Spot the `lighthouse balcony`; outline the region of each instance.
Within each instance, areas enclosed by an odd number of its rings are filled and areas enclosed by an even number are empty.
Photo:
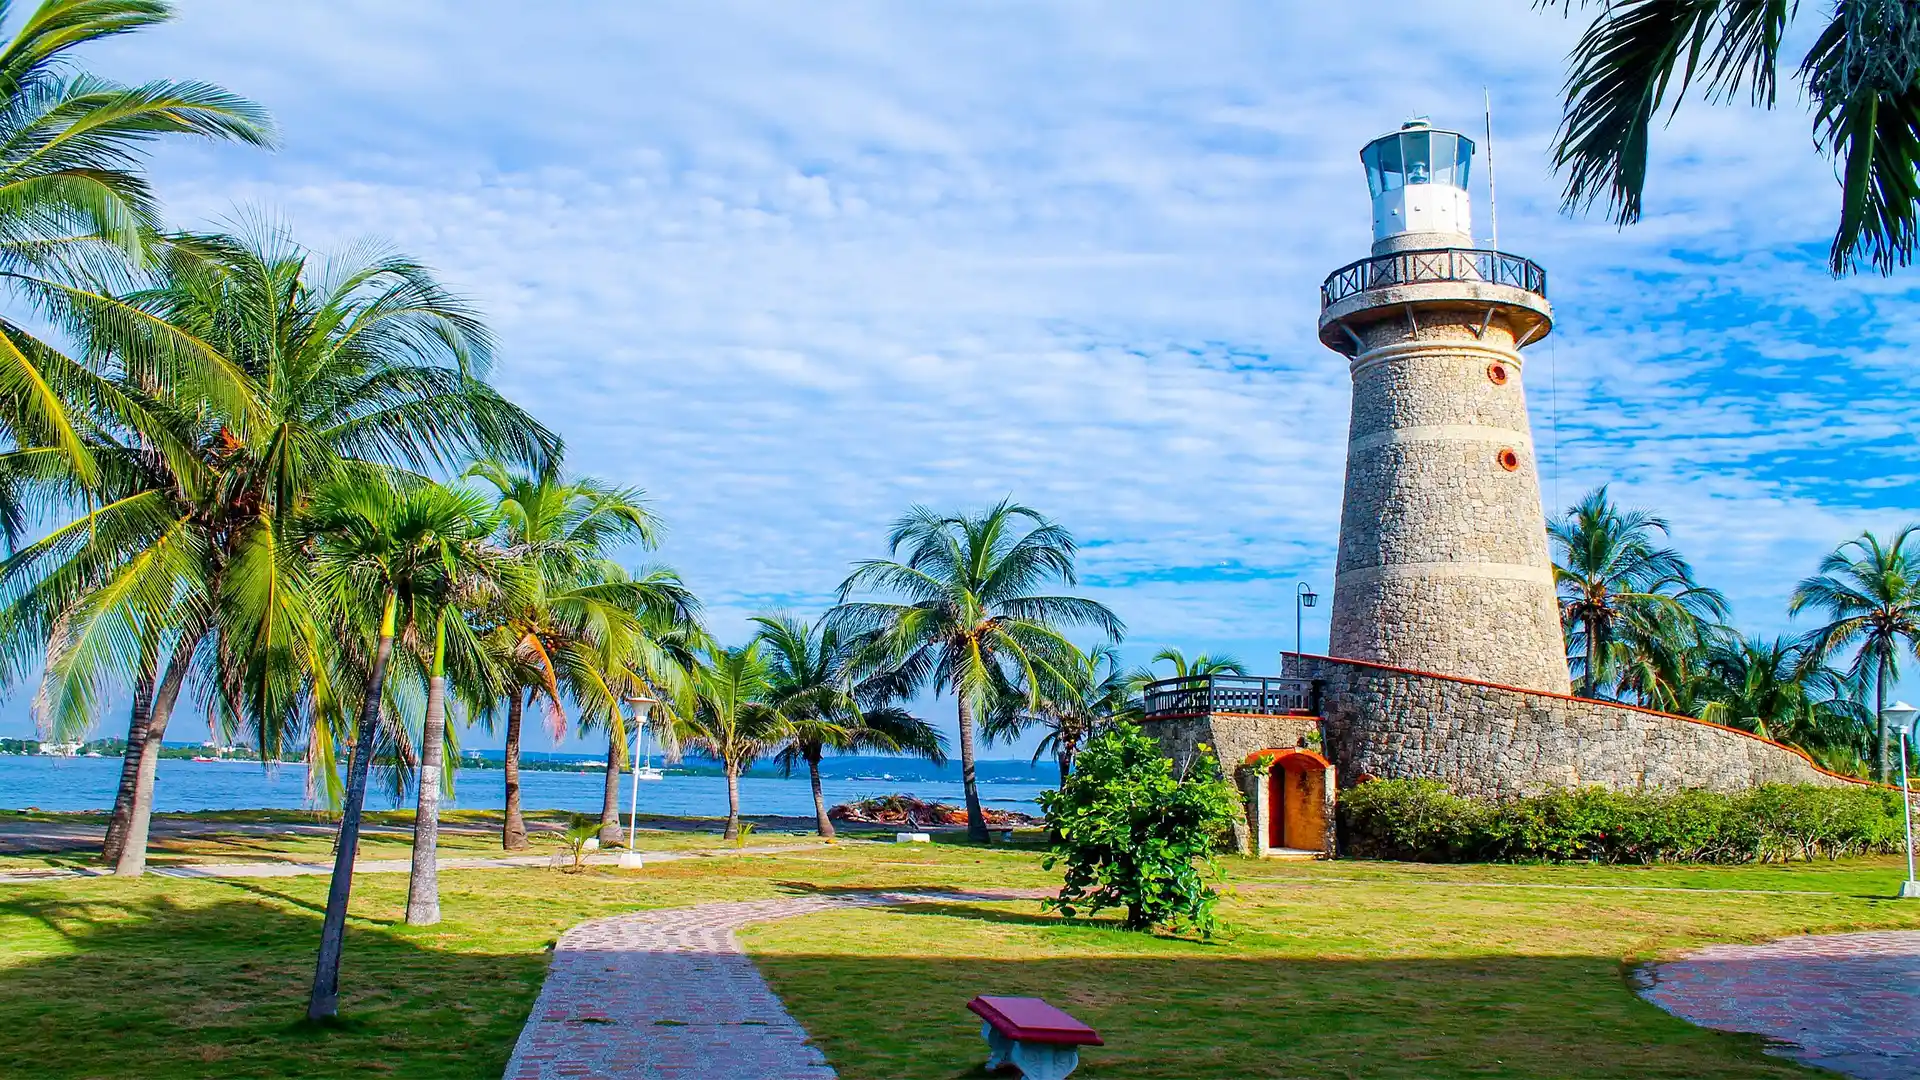
[[[1552,312],[1546,296],[1546,270],[1527,258],[1488,249],[1442,247],[1397,251],[1371,256],[1338,269],[1322,283],[1319,337],[1327,347],[1351,357],[1367,350],[1368,327],[1387,319],[1414,332],[1434,321],[1457,324],[1483,338],[1492,324],[1518,348],[1543,338],[1551,326]]]
[[[1351,297],[1371,290],[1426,283],[1477,282],[1517,289],[1543,297],[1546,293],[1546,270],[1531,259],[1487,249],[1444,248],[1393,252],[1362,259],[1334,271],[1324,282],[1320,293],[1323,311]]]

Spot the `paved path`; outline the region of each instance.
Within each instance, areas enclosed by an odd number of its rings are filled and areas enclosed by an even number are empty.
[[[1879,932],[1792,938],[1756,946],[1719,945],[1700,950],[1679,961],[1655,965],[1643,977],[1642,996],[1685,1020],[1715,1029],[1759,1034],[1781,1042],[1772,1052],[1863,1080],[1909,1080],[1920,1075],[1920,930]]]
[[[835,1074],[744,953],[733,931],[749,924],[844,908],[934,902],[1026,899],[1051,894],[1034,891],[985,892],[869,892],[815,895],[747,902],[724,902],[638,913],[582,923],[567,931],[556,945],[548,974],[507,1068],[505,1080],[833,1080]]]
[[[278,878],[332,874],[332,862],[267,861],[245,863],[156,865],[149,863],[145,872],[155,876],[186,879],[227,878]],[[441,857],[436,861],[439,870],[522,868],[561,865],[572,861],[568,855],[550,853],[514,856],[468,857]],[[799,843],[722,849],[641,852],[644,862],[650,864],[695,858],[780,853],[806,850],[816,845]],[[41,868],[0,872],[0,884],[15,884],[72,878],[111,876],[112,868],[90,866],[66,868]],[[371,873],[408,873],[411,868],[408,859],[361,860],[355,863],[355,875]],[[618,865],[618,853],[589,855],[585,861],[590,865]]]

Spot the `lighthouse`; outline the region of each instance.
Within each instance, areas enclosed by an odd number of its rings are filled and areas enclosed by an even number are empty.
[[[1372,255],[1332,272],[1322,287],[1319,339],[1349,360],[1353,392],[1329,649],[1331,655],[1533,690],[1567,693],[1569,679],[1526,402],[1523,352],[1549,334],[1552,322],[1544,270],[1533,261],[1474,244],[1468,183],[1476,149],[1472,140],[1419,119],[1368,143],[1360,154],[1372,200]]]

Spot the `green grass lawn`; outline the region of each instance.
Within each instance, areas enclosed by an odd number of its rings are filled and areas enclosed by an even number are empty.
[[[1899,875],[1891,860],[1782,868],[1435,867],[1367,863],[1271,864],[1233,861],[1222,936],[1203,942],[1125,934],[1102,922],[1066,924],[1030,903],[950,904],[827,913],[753,928],[742,934],[765,972],[846,1080],[975,1077],[985,1052],[964,1001],[979,992],[1040,993],[1102,1029],[1110,1045],[1089,1052],[1077,1077],[1780,1077],[1821,1075],[1764,1055],[1756,1040],[1695,1029],[1638,1000],[1628,982],[1631,964],[1700,944],[1869,927],[1920,927],[1920,905],[1887,900]],[[1053,884],[1032,850],[851,841],[775,854],[663,863],[639,872],[457,871],[442,875],[446,923],[422,931],[403,928],[404,875],[368,875],[358,882],[344,975],[344,1028],[313,1031],[300,1025],[326,879],[233,882],[89,879],[0,887],[0,1076],[181,1078],[307,1076],[498,1077],[543,976],[550,942],[576,921],[643,908],[837,887],[1029,887]]]

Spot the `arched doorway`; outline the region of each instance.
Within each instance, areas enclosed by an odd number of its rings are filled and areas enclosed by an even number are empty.
[[[1249,756],[1248,763],[1262,766],[1267,772],[1257,800],[1260,819],[1257,831],[1257,854],[1292,852],[1329,853],[1331,841],[1331,797],[1334,789],[1332,763],[1315,751],[1299,748],[1266,750]]]

